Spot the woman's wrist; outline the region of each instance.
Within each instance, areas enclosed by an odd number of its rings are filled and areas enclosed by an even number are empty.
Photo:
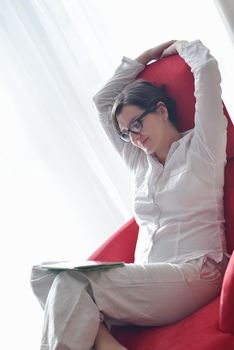
[[[176,40],[171,40],[154,47],[153,47],[145,51],[139,56],[136,59],[136,60],[144,65],[148,64],[149,62],[153,60],[157,60],[161,58],[163,53],[164,53],[168,52],[170,55],[173,48],[175,51],[175,46]]]
[[[147,50],[144,52],[139,56],[135,59],[135,60],[144,65],[148,64],[152,59],[153,61],[153,58],[151,54],[151,49],[150,49],[148,50]]]

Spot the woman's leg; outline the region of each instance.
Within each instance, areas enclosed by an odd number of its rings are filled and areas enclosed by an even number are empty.
[[[51,287],[55,279],[59,272],[51,270],[42,269],[35,266],[32,270],[31,283],[33,290],[39,301],[44,310],[45,308],[46,301]],[[126,350],[126,348],[121,345],[111,334],[107,328],[101,321],[96,338],[95,343],[95,350],[111,350],[109,349],[116,350]]]
[[[42,277],[45,293],[39,286],[39,279],[36,280],[37,288],[45,296],[49,288],[49,292],[45,306],[45,324],[43,333],[42,350],[90,350],[96,341],[96,346],[101,339],[107,339],[107,334],[103,332],[103,327],[99,328],[101,315],[105,315],[105,320],[114,324],[159,325],[165,325],[173,323],[183,318],[211,300],[219,293],[222,281],[222,274],[213,266],[208,267],[203,279],[201,273],[203,269],[204,259],[198,259],[192,262],[178,265],[165,263],[141,265],[127,264],[126,266],[105,270],[89,271],[82,273],[75,271],[67,271],[56,275],[51,287],[46,287]],[[52,278],[47,278],[50,284]]]
[[[39,300],[44,310],[44,321],[43,334],[41,344],[41,350],[91,350],[98,332],[101,316],[97,307],[92,298],[89,282],[85,276],[77,271],[73,272],[68,271],[58,272],[48,271],[37,267],[33,268],[31,282],[33,291]]]
[[[46,301],[51,287],[55,279],[59,272],[59,271],[43,269],[39,267],[36,266],[32,268],[31,277],[31,281],[30,279],[32,289],[43,309],[45,308]]]

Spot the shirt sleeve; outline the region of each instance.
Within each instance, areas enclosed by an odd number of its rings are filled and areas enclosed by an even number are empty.
[[[209,49],[198,40],[190,42],[182,41],[178,42],[177,47],[178,53],[185,61],[189,65],[194,76],[195,92],[194,92],[196,101],[195,108],[195,120],[194,137],[191,146],[198,152],[208,161],[215,162],[224,161],[226,158],[226,136],[227,120],[223,112],[223,107],[221,95],[221,77],[216,59],[211,55]]]
[[[104,130],[117,151],[131,170],[133,170],[139,159],[143,154],[143,151],[135,147],[130,143],[126,143],[121,140],[115,128],[111,118],[111,114],[112,108],[114,101],[117,96],[123,89],[126,86],[135,80],[138,75],[145,67],[144,65],[135,60],[125,57],[124,56],[120,65],[116,70],[113,76],[104,86],[93,98],[94,103],[98,112],[99,119]]]

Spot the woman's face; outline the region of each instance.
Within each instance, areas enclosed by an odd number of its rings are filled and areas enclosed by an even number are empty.
[[[130,133],[130,138],[133,145],[142,149],[145,153],[150,154],[156,154],[162,152],[165,144],[166,133],[167,129],[168,117],[168,112],[166,107],[163,103],[159,102],[155,111],[146,115],[142,120],[143,128],[139,134]],[[124,106],[121,112],[118,117],[118,121],[119,125],[121,131],[126,130],[130,127],[131,122],[142,114],[144,110],[136,106],[132,105]]]

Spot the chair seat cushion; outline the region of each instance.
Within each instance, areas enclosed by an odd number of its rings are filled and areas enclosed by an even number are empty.
[[[229,350],[234,349],[234,336],[230,334],[220,332],[218,319],[219,311],[219,298],[216,298],[215,300],[185,319],[173,325],[165,327],[152,327],[147,328],[141,327],[113,327],[112,332],[117,339],[130,350],[199,350]]]

